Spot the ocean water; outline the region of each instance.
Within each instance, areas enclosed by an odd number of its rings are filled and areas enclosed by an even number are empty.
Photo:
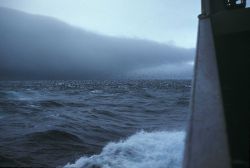
[[[54,167],[60,167],[105,168],[177,168],[181,167],[184,144],[186,123],[189,112],[188,108],[190,96],[191,82],[187,80],[133,80],[131,81],[24,81],[0,82],[0,167],[9,166]]]

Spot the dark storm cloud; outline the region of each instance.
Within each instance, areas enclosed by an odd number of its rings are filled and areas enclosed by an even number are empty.
[[[188,48],[194,47],[196,42],[197,28],[197,16],[200,12],[200,0],[189,0],[188,3],[181,0],[103,0],[26,0],[0,0],[0,6],[12,8],[30,13],[44,15],[57,18],[73,25],[76,25],[88,30],[101,33],[107,35],[127,37],[138,37],[164,43],[169,43]]]
[[[52,18],[35,15],[31,15],[5,8],[0,8],[0,79],[95,79],[110,78],[126,76],[132,72],[136,72],[142,69],[156,69],[170,65],[178,68],[178,73],[186,72],[186,68],[180,67],[193,61],[194,49],[185,49],[149,41],[134,39],[117,38],[99,35],[76,28]],[[190,73],[185,76],[191,77]]]

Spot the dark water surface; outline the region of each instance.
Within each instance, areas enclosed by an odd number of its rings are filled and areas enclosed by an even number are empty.
[[[145,167],[144,162],[148,167],[161,168],[163,164],[173,165],[169,167],[178,167],[178,162],[180,162],[184,135],[183,131],[185,127],[188,114],[188,108],[190,96],[190,81],[184,80],[146,80],[144,81],[28,81],[0,82],[0,166],[30,166],[35,167],[39,166],[50,167],[54,167],[68,165],[65,167],[92,167],[97,166],[105,168]],[[167,154],[168,160],[161,164],[161,162]]]

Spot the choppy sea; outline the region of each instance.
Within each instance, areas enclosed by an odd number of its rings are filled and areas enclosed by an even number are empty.
[[[191,85],[190,80],[137,80],[127,81],[124,80],[120,81],[7,81],[0,82],[0,167],[10,166],[17,167],[53,167],[106,168],[180,168],[183,154],[186,122],[189,112],[188,108],[189,104]]]

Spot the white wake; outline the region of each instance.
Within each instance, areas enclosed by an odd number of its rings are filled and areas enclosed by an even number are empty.
[[[64,168],[180,168],[182,164],[184,144],[185,132],[168,132],[164,131],[156,132],[146,132],[142,131],[133,135],[127,139],[116,143],[114,142],[107,144],[99,155],[94,155],[90,157],[82,157],[72,164],[68,163]]]

